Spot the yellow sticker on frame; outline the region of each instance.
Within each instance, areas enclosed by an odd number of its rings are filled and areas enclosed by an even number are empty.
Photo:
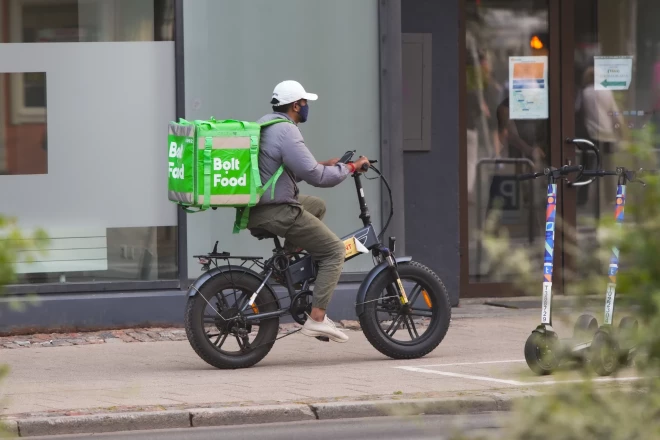
[[[357,247],[355,237],[351,237],[345,240],[344,239],[345,251],[345,258],[349,258],[359,253],[360,253]]]

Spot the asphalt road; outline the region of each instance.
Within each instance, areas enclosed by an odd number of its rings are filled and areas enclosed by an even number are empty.
[[[213,439],[250,440],[258,439],[279,440],[313,439],[318,440],[388,440],[392,439],[421,440],[450,440],[456,428],[474,438],[498,439],[499,414],[486,413],[461,416],[425,416],[404,418],[398,417],[380,417],[360,419],[352,419],[238,426],[150,431],[142,431],[89,435],[67,436],[30,437],[34,440],[191,440],[209,440]]]

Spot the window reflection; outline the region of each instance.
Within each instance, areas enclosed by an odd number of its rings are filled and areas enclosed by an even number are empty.
[[[489,260],[479,237],[489,215],[497,207],[502,209],[499,226],[506,229],[514,246],[531,246],[539,250],[537,257],[542,258],[542,248],[539,244],[544,221],[543,198],[543,181],[518,182],[514,175],[544,168],[549,159],[549,119],[518,119],[512,116],[509,94],[509,58],[515,56],[547,56],[550,51],[548,33],[548,10],[546,1],[521,1],[467,0],[466,5],[466,134],[469,231],[470,280],[480,282],[507,280],[507,274],[499,273],[495,277],[495,262]]]
[[[654,0],[586,0],[574,3],[575,23],[575,125],[576,136],[588,139],[598,146],[601,152],[603,169],[612,171],[619,166],[632,167],[657,168],[657,163],[637,163],[627,151],[636,142],[636,135],[651,129],[657,130],[660,120],[660,35],[658,31],[657,18],[660,13],[660,3]],[[617,182],[615,177],[599,179],[592,185],[578,189],[577,206],[577,243],[584,256],[581,266],[597,270],[605,273],[606,267],[593,258],[593,250],[598,245],[597,220],[614,216]],[[615,77],[604,77],[600,57],[608,57],[624,64],[625,59],[631,59],[630,68],[615,73]],[[592,168],[594,162],[593,155],[577,151],[579,162]],[[628,197],[627,204],[635,203],[634,197]],[[660,144],[655,140],[656,152],[660,152]],[[628,215],[625,221],[633,221]]]

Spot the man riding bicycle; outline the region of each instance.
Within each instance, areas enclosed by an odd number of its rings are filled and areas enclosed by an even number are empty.
[[[345,246],[341,239],[322,222],[326,209],[325,201],[317,197],[300,195],[297,182],[303,181],[315,187],[335,187],[356,171],[361,172],[362,164],[369,164],[367,157],[360,157],[355,163],[343,164],[334,159],[319,163],[306,146],[297,124],[307,122],[310,102],[318,99],[317,94],[307,93],[301,84],[295,81],[283,81],[274,88],[271,102],[273,112],[262,117],[258,122],[261,123],[282,117],[292,122],[275,124],[262,129],[260,145],[259,166],[261,180],[266,183],[282,164],[285,171],[275,183],[274,196],[271,200],[271,190],[265,192],[256,206],[251,209],[248,229],[262,229],[285,239],[284,249],[290,253],[302,248],[310,253],[318,264],[318,268],[313,295],[312,309],[301,331],[304,335],[312,337],[326,337],[336,342],[345,342],[349,339],[326,315],[327,306],[338,283],[345,258]]]

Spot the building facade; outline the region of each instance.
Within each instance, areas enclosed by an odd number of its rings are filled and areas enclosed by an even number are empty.
[[[568,137],[588,137],[613,149],[627,134],[612,139],[605,126],[635,130],[653,119],[660,78],[657,74],[660,34],[645,11],[659,9],[652,0],[446,0],[278,0],[0,0],[0,186],[1,214],[15,216],[23,229],[44,228],[52,239],[48,253],[33,264],[18,263],[19,281],[6,289],[12,299],[25,302],[28,308],[19,314],[0,302],[0,331],[16,327],[129,325],[182,322],[185,290],[202,268],[192,256],[210,251],[217,240],[222,251],[268,256],[273,244],[255,240],[246,233],[232,235],[233,209],[186,215],[167,199],[166,126],[170,120],[215,118],[256,120],[268,111],[273,85],[284,79],[296,79],[321,98],[311,106],[310,120],[301,127],[308,146],[319,160],[340,156],[349,149],[378,160],[392,188],[395,214],[385,236],[397,237],[397,251],[429,266],[441,276],[455,306],[461,297],[517,295],[517,291],[486,254],[478,236],[496,199],[505,202],[501,222],[517,246],[536,246],[542,253],[543,213],[538,187],[517,182],[512,176],[525,170],[579,162],[582,157],[562,142]],[[563,292],[563,271],[577,266],[564,251],[572,242],[591,243],[595,231],[580,219],[598,218],[605,209],[606,189],[593,185],[583,191],[560,188],[559,214],[578,229],[577,236],[559,235],[555,257],[556,286]],[[322,196],[328,204],[327,224],[341,236],[359,227],[357,201],[351,184],[331,189],[301,188],[305,193]],[[356,286],[373,264],[366,256],[347,263],[329,313],[339,319],[352,318]],[[538,79],[545,86],[529,109],[518,108],[508,100],[516,60],[540,66]],[[614,90],[597,90],[598,101],[618,104],[594,114],[589,73],[611,61],[626,68],[632,59],[628,85]],[[376,180],[364,184],[372,219],[379,230],[391,209],[387,190]],[[516,114],[532,109],[534,118],[518,118]],[[39,303],[31,304],[28,294],[35,294]]]

